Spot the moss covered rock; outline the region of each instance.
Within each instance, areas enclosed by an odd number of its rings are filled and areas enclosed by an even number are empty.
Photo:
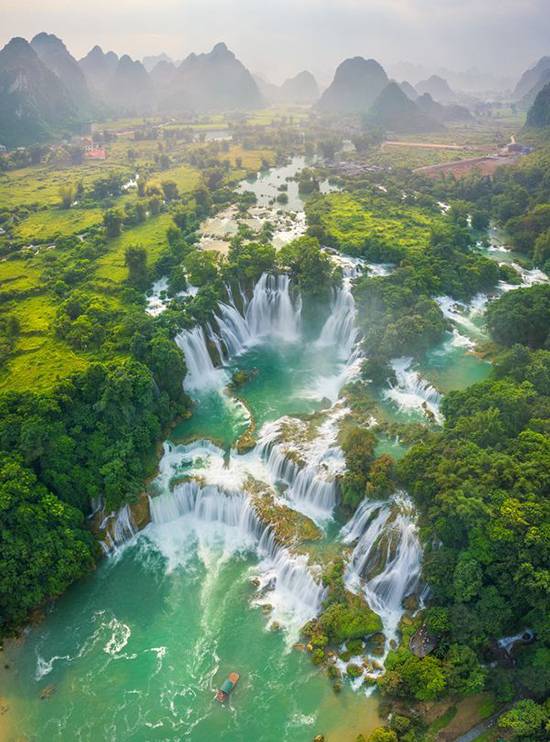
[[[322,537],[322,533],[312,520],[288,507],[277,502],[270,487],[249,477],[245,483],[245,489],[249,494],[255,511],[261,522],[272,527],[278,543],[285,546],[294,546],[298,543],[317,540]]]

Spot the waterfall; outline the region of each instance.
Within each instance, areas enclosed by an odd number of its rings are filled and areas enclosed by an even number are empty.
[[[510,266],[520,274],[522,281],[521,287],[528,287],[542,283],[548,283],[549,279],[548,275],[541,270],[536,268],[529,270],[524,268],[515,262],[512,262]]]
[[[356,325],[356,306],[352,291],[352,280],[360,274],[364,262],[359,259],[345,258],[341,256],[336,261],[336,256],[330,255],[343,269],[344,277],[342,287],[336,291],[330,313],[315,344],[318,349],[330,348],[342,362],[340,370],[336,375],[319,378],[310,395],[315,398],[328,398],[332,403],[336,402],[344,385],[353,379],[359,373],[362,360],[361,352],[357,342],[358,338],[358,331]]]
[[[293,303],[290,294],[290,278],[284,274],[273,275],[264,273],[254,287],[252,298],[248,301],[242,292],[243,308],[242,312],[237,308],[230,289],[228,287],[228,301],[219,303],[215,318],[218,329],[218,337],[227,349],[226,361],[242,352],[252,345],[276,339],[288,343],[296,342],[300,338],[301,315],[301,298]]]
[[[257,338],[266,337],[275,337],[285,342],[295,342],[299,336],[301,313],[301,300],[294,306],[289,294],[290,278],[286,274],[271,275],[264,273],[259,280],[255,287],[252,299],[246,309],[246,320],[252,336]]]
[[[484,334],[481,329],[476,326],[471,317],[478,314],[478,306],[483,300],[481,295],[477,295],[469,306],[465,304],[455,300],[451,297],[445,296],[436,297],[435,300],[439,306],[444,316],[454,324],[458,325],[466,330],[469,335],[480,337]]]
[[[225,374],[214,366],[208,350],[205,333],[199,325],[190,330],[185,330],[175,337],[175,342],[184,353],[187,369],[187,373],[184,383],[184,388],[188,391],[206,391],[221,388],[225,381]]]
[[[404,492],[399,492],[388,501],[363,501],[350,521],[342,530],[341,537],[345,544],[356,544],[346,571],[346,586],[354,592],[362,590],[369,605],[381,617],[387,637],[394,638],[403,612],[403,598],[419,589],[421,567],[421,547],[417,532],[412,503]]]
[[[215,485],[205,485],[193,479],[176,485],[172,491],[150,498],[151,523],[144,532],[166,558],[169,570],[185,564],[191,551],[198,543],[199,553],[207,549],[221,549],[226,556],[238,552],[254,552],[259,559],[257,582],[259,590],[254,603],[271,607],[271,622],[285,625],[295,640],[302,625],[319,613],[325,594],[324,586],[313,578],[306,557],[293,554],[278,544],[270,526],[263,526],[248,498],[243,492],[225,490]]]
[[[355,302],[351,290],[350,281],[345,281],[343,287],[335,291],[335,297],[332,303],[330,314],[323,327],[319,338],[316,342],[316,347],[336,349],[339,358],[346,360],[350,359],[357,337],[357,330],[355,322],[356,315]]]
[[[218,305],[218,312],[216,316],[216,320],[219,330],[219,338],[224,344],[227,351],[226,361],[238,355],[247,347],[252,344],[252,338],[250,329],[245,318],[241,315],[232,301],[230,304],[221,302]]]
[[[510,655],[516,643],[520,642],[523,643],[529,643],[534,639],[535,635],[532,629],[527,628],[515,635],[503,637],[498,640],[498,646],[503,649],[506,653]]]
[[[391,400],[396,404],[400,411],[409,413],[413,411],[425,412],[429,411],[434,417],[437,422],[441,422],[442,418],[439,409],[441,395],[427,380],[422,378],[419,373],[411,369],[412,358],[398,358],[391,361],[396,378],[396,385],[390,384],[390,388],[384,392],[384,398]]]
[[[259,605],[268,605],[271,609],[270,625],[278,624],[285,625],[290,631],[289,636],[293,639],[297,639],[301,628],[310,620],[320,613],[326,594],[326,590],[321,583],[314,579],[308,566],[307,558],[302,555],[293,555],[286,549],[279,547],[276,543],[271,529],[266,529],[260,540],[257,551],[262,559],[258,567],[259,573],[259,593],[255,602]]]
[[[337,444],[338,425],[340,421],[349,411],[342,407],[336,407],[319,427],[314,438],[308,439],[307,423],[296,419],[286,418],[264,425],[256,449],[259,458],[264,460],[273,483],[281,483],[285,485],[284,497],[292,507],[317,522],[322,522],[330,518],[337,503],[338,495],[338,477],[345,471],[345,461],[342,450]],[[284,440],[284,428],[293,425],[300,441]]]
[[[132,539],[138,532],[137,527],[135,523],[129,506],[125,505],[116,513],[112,513],[105,518],[100,525],[100,530],[105,532],[105,538],[100,543],[103,552],[107,555],[111,555],[118,552],[121,547]]]

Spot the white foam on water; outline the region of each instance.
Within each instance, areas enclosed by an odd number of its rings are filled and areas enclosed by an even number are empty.
[[[256,514],[249,499],[244,493],[224,490],[214,485],[203,485],[194,479],[175,486],[172,491],[150,499],[152,523],[143,531],[167,560],[167,572],[186,566],[192,556],[197,555],[206,566],[211,577],[227,559],[238,553],[254,552],[260,561],[256,569],[260,585],[257,603],[272,605],[270,624],[276,622],[285,628],[290,642],[297,638],[300,627],[319,612],[325,591],[321,583],[314,578],[305,557],[292,554],[285,548],[278,545],[270,526],[264,526]]]
[[[114,618],[108,623],[108,627],[112,632],[110,637],[103,648],[104,652],[112,656],[117,656],[127,645],[132,632],[129,626],[115,618]]]
[[[339,405],[333,408],[318,427],[313,438],[308,438],[308,426],[306,422],[286,417],[263,426],[256,449],[259,458],[264,460],[269,471],[271,483],[281,483],[285,485],[284,498],[293,509],[297,510],[320,524],[331,518],[338,499],[338,477],[345,472],[345,461],[343,453],[337,442],[339,426],[342,420],[350,411],[343,406]],[[285,440],[285,427],[293,427],[294,433],[290,438]],[[306,462],[303,466],[298,462]]]
[[[387,501],[364,500],[341,532],[343,543],[355,545],[346,573],[346,586],[355,593],[361,591],[372,609],[381,617],[387,639],[397,639],[397,629],[403,613],[403,598],[419,589],[422,552],[418,534],[413,504],[404,492],[399,492]]]
[[[151,293],[147,297],[147,304],[145,310],[150,316],[156,317],[163,313],[173,298],[192,297],[198,293],[198,288],[188,284],[187,289],[176,293],[175,297],[170,297],[167,295],[168,287],[168,278],[165,276],[154,282],[151,289]]]
[[[442,422],[442,417],[439,409],[441,399],[441,395],[426,379],[422,378],[418,372],[412,369],[413,358],[405,357],[391,360],[391,365],[395,374],[396,384],[390,384],[389,388],[384,392],[384,398],[393,402],[400,411],[408,414],[418,412],[425,414],[428,409],[432,414],[437,422]]]
[[[184,383],[184,388],[191,392],[203,392],[223,389],[227,381],[227,376],[223,369],[214,367],[207,345],[205,333],[202,327],[198,326],[190,330],[185,330],[175,337],[175,342],[184,354],[187,367],[187,373]]]

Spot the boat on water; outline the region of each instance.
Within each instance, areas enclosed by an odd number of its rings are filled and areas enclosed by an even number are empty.
[[[237,672],[231,672],[226,679],[222,684],[218,690],[216,694],[216,700],[222,703],[226,701],[229,697],[230,693],[233,691],[239,680],[240,676]]]

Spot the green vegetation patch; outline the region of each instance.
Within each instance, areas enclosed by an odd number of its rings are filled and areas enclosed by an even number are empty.
[[[129,170],[107,160],[94,162],[87,161],[80,165],[64,166],[47,164],[10,171],[0,176],[0,204],[6,207],[20,206],[34,204],[42,206],[52,206],[60,203],[59,188],[70,183],[76,184],[80,182],[86,187],[90,186],[97,178],[104,177],[117,173],[129,174]]]
[[[107,255],[100,258],[97,262],[96,276],[101,279],[106,279],[112,282],[119,283],[127,279],[128,270],[125,264],[125,254],[126,248],[132,245],[138,245],[146,249],[148,265],[152,265],[158,257],[166,244],[166,231],[172,223],[171,216],[166,213],[153,218],[148,219],[145,223],[123,232],[120,236],[109,243],[110,250]]]
[[[60,381],[76,371],[84,370],[88,365],[87,359],[77,355],[63,342],[51,337],[33,337],[31,338],[21,338],[18,342],[15,355],[0,370],[0,390],[21,391],[31,390],[38,391],[44,391],[52,388]]]
[[[171,181],[175,182],[180,192],[188,192],[199,186],[201,180],[201,176],[198,170],[188,166],[181,165],[157,173],[148,180],[148,185],[156,184],[160,185],[164,181]]]
[[[39,285],[40,277],[40,272],[30,261],[20,260],[9,260],[5,259],[0,261],[0,297],[8,295],[28,292],[33,290]]]
[[[278,543],[288,546],[307,541],[313,541],[321,538],[321,532],[311,519],[296,511],[286,506],[278,504],[274,499],[272,491],[264,484],[249,478],[245,484],[245,488],[251,495],[254,508],[258,516],[263,523],[272,527]]]
[[[19,322],[22,335],[47,332],[55,316],[56,310],[56,305],[51,297],[44,295],[39,295],[26,298],[10,303],[6,308],[10,315],[16,316]]]
[[[61,236],[68,236],[84,232],[94,226],[101,224],[102,220],[102,213],[100,209],[73,209],[67,210],[54,209],[39,211],[31,214],[14,229],[15,237],[27,241],[49,241]]]
[[[372,239],[394,247],[403,247],[409,249],[424,247],[428,244],[432,225],[437,218],[419,207],[404,205],[398,205],[386,199],[353,195],[346,193],[328,194],[324,200],[325,208],[321,215],[321,223],[328,236],[342,248],[361,249],[366,241]]]

